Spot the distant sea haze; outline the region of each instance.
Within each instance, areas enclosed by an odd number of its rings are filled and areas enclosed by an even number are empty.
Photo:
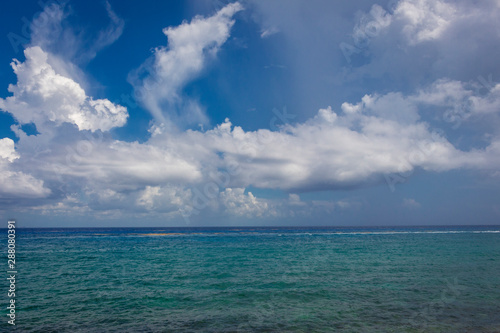
[[[305,228],[91,228],[17,229],[17,296],[16,329],[25,332],[355,332],[500,332],[500,226],[447,227]],[[7,280],[3,279],[4,290],[8,289]]]

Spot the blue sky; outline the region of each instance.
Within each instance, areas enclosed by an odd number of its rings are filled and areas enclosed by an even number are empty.
[[[335,2],[331,1],[109,1],[22,1],[5,3],[1,12],[0,85],[0,217],[18,219],[25,226],[170,226],[253,225],[408,225],[431,224],[498,224],[500,217],[500,65],[500,2],[488,0],[472,5],[469,1],[409,0]]]

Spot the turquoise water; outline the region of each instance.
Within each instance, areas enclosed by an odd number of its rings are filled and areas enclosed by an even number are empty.
[[[463,227],[427,228],[223,228],[201,229],[178,228],[104,229],[17,229],[17,256],[16,331],[24,332],[500,332],[500,227]],[[11,331],[7,324],[5,315],[3,329]],[[4,291],[9,288],[4,280]]]

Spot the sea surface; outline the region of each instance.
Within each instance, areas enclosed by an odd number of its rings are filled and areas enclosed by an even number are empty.
[[[500,226],[455,227],[313,228],[106,228],[64,229],[17,229],[16,248],[16,328],[8,326],[6,313],[8,281],[2,279],[4,313],[0,331],[13,332],[319,332],[500,332]],[[7,268],[7,254],[4,250],[3,259]],[[7,237],[3,229],[3,238],[6,249]]]

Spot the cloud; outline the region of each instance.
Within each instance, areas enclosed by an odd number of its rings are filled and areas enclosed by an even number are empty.
[[[452,4],[444,1],[436,0],[405,0],[398,3],[394,13],[394,19],[402,21],[403,27],[403,32],[407,37],[410,44],[415,44],[440,38],[447,28],[456,17],[458,9]]]
[[[327,214],[331,214],[336,211],[357,208],[360,204],[344,200],[339,201],[319,200],[302,201],[298,194],[290,194],[288,198],[278,199],[267,199],[259,198],[245,188],[235,188],[227,187],[219,191],[213,186],[210,192],[195,190],[195,195],[191,197],[192,201],[188,202],[191,206],[191,210],[185,210],[182,214],[185,221],[189,221],[199,219],[203,220],[207,215],[223,216],[232,219],[258,219],[267,220],[272,219],[305,217],[312,218]]]
[[[408,44],[412,45],[440,38],[446,30],[459,15],[459,10],[456,5],[451,3],[440,0],[400,0],[395,6],[392,14],[388,12],[378,4],[373,5],[368,13],[364,13],[361,15],[353,29],[352,36],[354,41],[357,46],[366,46],[372,38],[376,37],[392,25],[397,26],[405,37]]]
[[[143,207],[147,210],[163,213],[167,213],[179,216],[189,213],[193,209],[190,205],[192,198],[192,194],[191,190],[179,186],[167,185],[161,186],[146,186],[145,189],[139,192],[136,204]]]
[[[299,206],[304,204],[304,202],[302,202],[299,195],[298,194],[290,193],[289,196],[289,202],[291,205],[295,205]]]
[[[268,205],[264,200],[258,199],[251,192],[245,193],[245,188],[226,188],[220,195],[221,201],[224,206],[227,213],[231,215],[239,216],[252,217],[261,217],[268,213]]]
[[[152,209],[154,204],[154,198],[160,195],[160,187],[156,186],[156,187],[147,186],[143,192],[142,192],[137,201],[137,204],[145,207],[148,209]]]
[[[76,216],[92,213],[92,209],[89,207],[88,203],[82,203],[76,194],[69,194],[56,202],[40,205],[33,207],[34,211],[41,214],[53,217],[58,215],[75,217]]]
[[[14,61],[12,65],[18,81],[9,87],[12,96],[0,100],[0,108],[12,114],[20,124],[35,123],[40,134],[27,136],[18,126],[12,127],[20,139],[16,144],[8,138],[0,140],[0,196],[45,199],[32,203],[44,212],[94,214],[157,214],[164,217],[194,216],[196,210],[206,209],[224,216],[251,218],[307,216],[319,212],[327,214],[343,209],[354,209],[360,205],[353,201],[303,200],[299,194],[310,191],[349,189],[372,186],[384,181],[384,174],[409,173],[417,169],[435,172],[457,169],[494,169],[500,166],[500,142],[499,135],[489,135],[483,149],[460,150],[439,131],[434,131],[422,113],[430,108],[434,118],[441,112],[464,104],[469,108],[463,122],[482,117],[488,120],[500,111],[500,85],[492,84],[486,91],[476,83],[455,78],[441,77],[410,91],[392,91],[365,93],[337,104],[326,104],[307,120],[270,129],[247,130],[232,124],[229,119],[208,130],[172,131],[169,125],[184,121],[188,123],[208,122],[204,108],[196,101],[182,94],[182,88],[202,72],[209,58],[215,56],[229,37],[234,15],[243,8],[234,2],[208,18],[198,17],[177,27],[164,28],[168,46],[158,48],[131,80],[144,105],[158,119],[150,128],[151,137],[144,142],[125,142],[111,136],[109,129],[125,125],[128,115],[126,109],[105,99],[92,99],[71,72],[71,59],[60,58],[44,48],[54,47],[44,42],[49,36],[41,30],[34,40],[42,46],[27,47],[24,62]],[[412,50],[449,37],[459,20],[464,20],[462,4],[451,4],[440,1],[401,1],[392,14],[375,5],[368,15],[375,20],[362,18],[353,29],[357,40],[371,38],[374,52],[396,33],[405,41],[401,45]],[[123,28],[108,4],[108,10],[114,28],[103,31],[98,45],[106,45],[118,38]],[[289,193],[285,199],[260,198],[252,188],[279,190]],[[196,201],[208,184],[213,192],[205,198],[211,202],[202,207]],[[64,12],[55,9],[52,22],[63,22]],[[408,207],[420,205],[413,199],[405,199],[403,204]],[[379,60],[382,53],[375,53],[374,65]],[[383,58],[386,67],[394,64]],[[369,64],[360,71],[370,72]],[[414,70],[421,72],[424,67],[415,66]],[[339,110],[327,105],[341,105]]]
[[[352,35],[354,42],[358,45],[363,45],[367,43],[372,38],[379,34],[381,30],[385,29],[390,25],[392,20],[392,16],[388,13],[379,5],[374,4],[368,14],[363,14],[353,29]]]
[[[14,146],[14,141],[8,138],[0,139],[0,199],[7,198],[24,198],[28,199],[33,198],[43,198],[50,194],[50,190],[44,187],[44,182],[28,174],[15,170],[12,164],[15,160],[19,159],[19,154],[16,153]]]
[[[463,99],[468,98],[473,95],[473,91],[467,89],[464,83],[459,81],[446,79],[439,79],[431,85],[425,88],[420,90],[418,94],[415,96],[415,100],[423,103],[430,104],[438,106],[449,106],[455,104]]]
[[[112,44],[119,39],[123,32],[125,24],[123,19],[118,16],[113,10],[109,2],[106,0],[106,10],[109,17],[110,21],[109,25],[104,29],[100,31],[96,39],[91,48],[87,49],[85,56],[89,60],[94,58],[99,51],[108,46]]]
[[[500,84],[497,84],[491,88],[486,96],[473,96],[469,99],[472,103],[475,112],[479,114],[491,114],[496,113],[496,114],[500,113]]]
[[[261,34],[261,38],[267,38],[279,32],[279,29],[276,27],[273,26],[262,30]]]
[[[420,118],[417,107],[412,101],[407,99],[400,92],[392,92],[385,95],[366,95],[362,97],[361,101],[355,105],[345,102],[341,106],[342,110],[347,114],[354,114],[358,112],[362,112],[376,116],[383,119],[392,120],[404,124],[409,124],[416,123]]]
[[[439,79],[430,86],[420,90],[415,94],[408,98],[413,102],[425,106],[430,106],[436,109],[435,113],[440,114],[443,121],[452,125],[452,128],[456,129],[465,123],[475,121],[489,122],[493,123],[497,122],[500,114],[500,84],[489,84],[487,81],[465,82],[447,79]],[[498,136],[498,133],[493,134]]]
[[[51,144],[52,150],[45,155],[40,155],[35,169],[41,171],[53,180],[68,177],[72,179],[82,179],[98,188],[103,186],[116,190],[135,190],[147,185],[152,186],[157,184],[176,183],[183,183],[192,184],[200,180],[201,176],[199,162],[190,161],[170,149],[135,142],[131,143],[104,139],[100,141],[94,142],[88,140],[67,141],[62,145]]]
[[[6,138],[2,138],[4,139],[0,139],[0,158],[6,159],[7,161],[12,162],[16,159],[19,158],[19,154],[15,153],[14,142],[12,139]]]
[[[25,52],[26,61],[22,63],[15,59],[11,65],[18,79],[17,85],[9,85],[9,91],[14,95],[0,100],[0,109],[11,113],[20,124],[34,123],[37,127],[38,131],[42,131],[51,124],[58,126],[64,122],[74,124],[81,130],[87,130],[94,131],[99,130],[106,131],[114,127],[123,126],[126,122],[128,115],[126,108],[115,104],[106,99],[94,99],[88,96],[79,84],[70,78],[57,73],[48,62],[48,55],[39,46],[26,48]]]
[[[72,68],[71,63],[76,63],[80,64],[87,63],[95,57],[99,51],[115,42],[122,35],[125,25],[124,20],[117,15],[112,8],[109,2],[105,1],[105,8],[110,21],[107,27],[97,32],[96,36],[88,36],[87,30],[81,29],[77,32],[67,23],[67,19],[71,14],[70,4],[58,4],[54,2],[44,6],[42,12],[34,18],[30,26],[31,34],[31,41],[30,46],[39,46],[44,50],[52,54],[60,60],[65,59],[71,62],[60,63],[61,67],[65,67],[69,72],[73,72],[76,68]]]
[[[500,53],[500,47],[497,23],[500,18],[500,8],[492,1],[484,1],[474,5],[467,1],[417,0],[403,0],[396,3],[394,7],[384,6],[385,15],[373,15],[368,12],[352,24],[350,36],[338,42],[343,46],[339,48],[343,69],[331,73],[337,80],[337,89],[345,95],[359,90],[359,94],[374,92],[400,91],[409,94],[438,80],[443,79],[464,82],[477,82],[479,77],[488,76],[497,79],[500,75],[500,70],[496,64]],[[357,34],[364,38],[356,39]],[[386,22],[381,17],[387,17]]]
[[[261,217],[268,213],[268,204],[264,200],[258,199],[250,192],[245,195],[245,188],[227,188],[222,192],[220,194],[221,201],[225,208],[226,212],[231,215],[239,216],[252,217]]]
[[[44,182],[31,176],[31,175],[16,171],[12,171],[2,168],[0,175],[0,183],[2,186],[0,190],[0,198],[21,198],[25,199],[36,198],[43,198],[48,196],[51,192],[49,189],[44,187]]]
[[[199,108],[193,105],[193,101],[187,101],[190,107],[184,108],[179,95],[181,90],[187,82],[200,74],[204,67],[207,59],[216,55],[222,45],[228,39],[230,30],[234,23],[233,15],[244,8],[236,2],[227,5],[212,16],[207,18],[197,16],[189,22],[183,22],[180,26],[163,28],[163,33],[168,37],[168,47],[159,47],[155,49],[153,57],[148,60],[136,71],[131,73],[129,80],[133,85],[136,92],[144,106],[160,122],[172,121],[181,122],[185,118],[190,118],[189,123],[197,122],[206,123],[207,119],[204,113],[200,112]],[[182,114],[175,114],[176,108],[181,108]]]
[[[416,201],[415,199],[410,198],[407,198],[403,199],[403,206],[409,209],[417,209],[421,207],[421,204]]]
[[[412,95],[393,92],[383,95],[366,95],[357,104],[343,103],[341,112],[337,113],[330,107],[319,110],[316,116],[302,123],[288,124],[274,131],[264,129],[245,131],[228,120],[207,131],[190,130],[172,133],[153,125],[151,138],[143,143],[114,140],[107,136],[91,135],[87,132],[61,127],[55,136],[21,136],[17,154],[26,158],[36,155],[36,163],[23,163],[23,172],[36,175],[54,186],[62,183],[69,188],[65,192],[78,191],[82,186],[94,189],[87,199],[91,208],[101,210],[105,207],[120,207],[124,210],[160,212],[189,212],[206,208],[236,216],[287,216],[286,211],[294,210],[296,214],[305,214],[312,206],[333,211],[349,204],[317,201],[314,205],[303,202],[297,193],[306,191],[349,189],[370,186],[383,182],[385,174],[408,173],[418,168],[438,172],[460,168],[481,169],[496,168],[499,164],[500,141],[494,137],[486,148],[463,151],[456,148],[440,133],[432,130],[429,125],[421,120],[418,111],[421,104],[440,105],[451,98],[448,94],[471,97],[470,93],[461,93],[457,83],[440,81]],[[286,202],[279,203],[260,199],[244,190],[249,187],[285,190],[292,193]],[[3,148],[5,157],[14,154],[12,148]],[[203,188],[210,188],[210,193],[203,196]]]
[[[115,210],[169,214],[173,216],[189,216],[195,210],[209,209],[229,216],[256,217],[305,216],[313,211],[333,211],[351,206],[348,201],[333,202],[317,200],[313,202],[303,202],[297,193],[307,191],[344,189],[369,186],[382,182],[385,174],[410,172],[417,168],[432,171],[442,171],[461,168],[481,169],[494,168],[499,166],[500,141],[494,138],[486,148],[464,151],[457,149],[440,134],[431,130],[428,124],[419,120],[418,105],[423,102],[439,105],[450,97],[438,97],[457,90],[447,89],[458,85],[447,82],[439,82],[409,97],[397,92],[384,95],[367,95],[357,104],[343,103],[343,113],[337,113],[330,107],[319,110],[316,116],[302,123],[284,125],[274,132],[266,129],[247,131],[227,121],[206,132],[191,130],[174,134],[155,130],[150,140],[144,143],[117,141],[105,136],[90,136],[74,128],[68,131],[61,126],[57,135],[47,139],[45,135],[30,136],[22,135],[16,152],[11,141],[1,140],[0,151],[5,160],[20,157],[25,162],[16,166],[25,174],[36,174],[57,189],[58,184],[65,184],[67,196],[86,188],[87,195],[79,205],[64,199],[63,211],[74,207],[78,211],[86,204],[95,211]],[[251,186],[258,188],[279,189],[292,192],[287,200],[263,200],[244,190]],[[214,195],[205,196],[210,203],[199,208],[193,188],[211,185]],[[36,155],[36,164],[26,162],[28,157]],[[50,150],[40,152],[44,144]],[[57,209],[57,205],[49,204],[50,209]]]
[[[366,96],[355,107],[349,104],[343,106],[350,110],[354,108],[358,111],[338,115],[331,108],[321,109],[315,117],[301,124],[283,126],[279,131],[259,130],[246,132],[241,128],[233,125],[228,121],[205,133],[187,132],[191,140],[201,142],[212,151],[220,152],[224,166],[238,166],[238,173],[231,178],[230,187],[256,187],[300,191],[325,190],[333,190],[341,188],[352,188],[378,182],[384,174],[391,173],[408,172],[420,168],[431,171],[441,171],[466,167],[472,168],[485,167],[493,162],[486,150],[465,152],[458,150],[441,135],[430,130],[428,124],[417,121],[418,117],[417,109],[410,99],[397,93],[390,93],[383,96]]]

